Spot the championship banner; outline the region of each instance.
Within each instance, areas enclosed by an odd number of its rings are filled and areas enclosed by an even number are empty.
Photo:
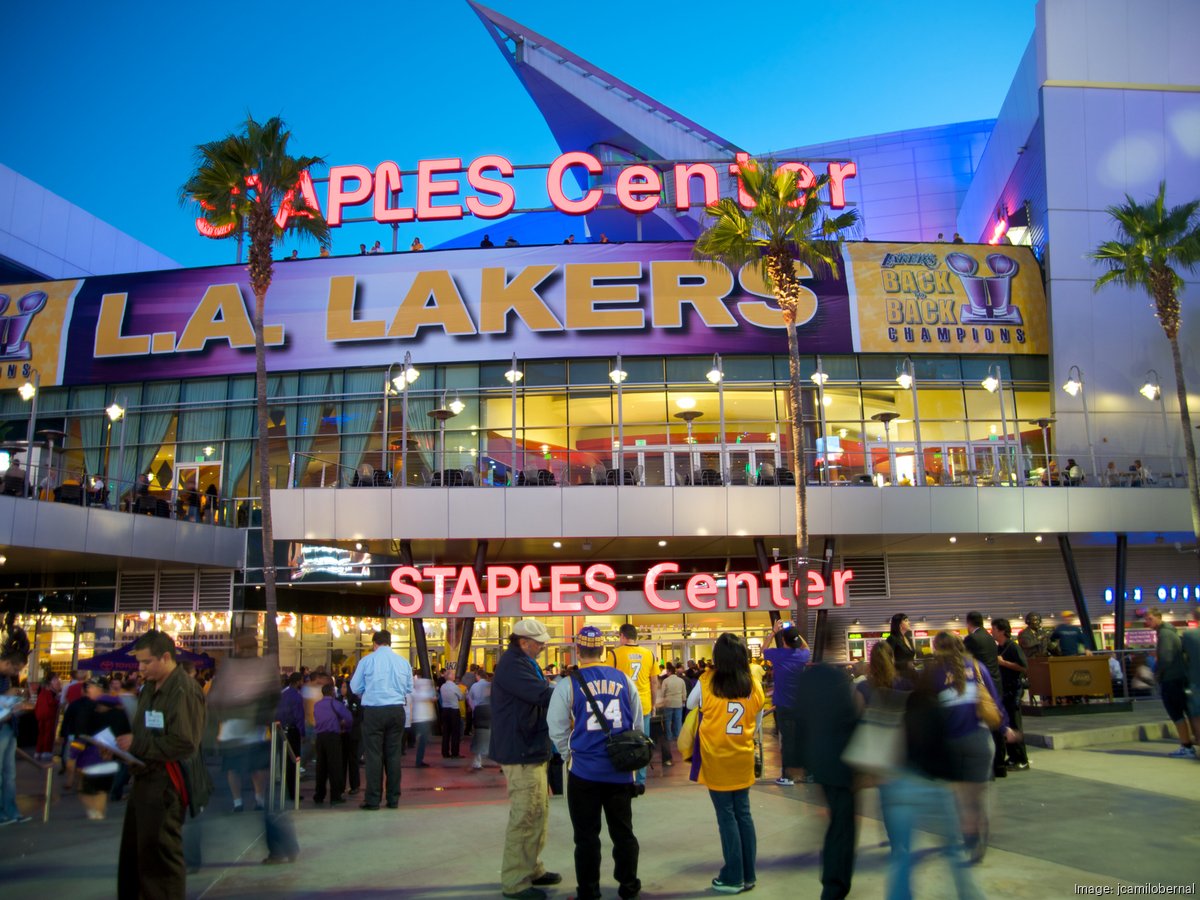
[[[852,294],[856,308],[854,348],[862,353],[1047,354],[1049,350],[1046,304],[1040,269],[1029,248],[1007,245],[861,243],[847,244],[845,252],[852,279]]]
[[[70,320],[73,300],[82,282],[78,280],[66,280],[0,288],[0,386],[9,387],[19,386],[30,380],[36,370],[42,385],[58,384],[68,330],[65,326]]]

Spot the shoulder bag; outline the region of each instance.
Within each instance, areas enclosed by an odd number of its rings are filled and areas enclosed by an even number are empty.
[[[975,678],[977,687],[977,701],[976,705],[978,718],[992,733],[1000,727],[1002,720],[1000,713],[990,692],[982,677],[978,663],[974,663]]]
[[[876,688],[842,755],[842,761],[857,772],[876,777],[888,777],[903,767],[905,760],[905,737],[903,725],[903,717],[907,693]]]
[[[603,714],[594,696],[580,672],[576,670],[571,677],[578,683],[600,726],[607,736],[606,750],[609,760],[616,771],[623,772],[633,772],[648,766],[652,758],[653,742],[643,731],[630,728],[620,732],[613,732],[610,724]]]

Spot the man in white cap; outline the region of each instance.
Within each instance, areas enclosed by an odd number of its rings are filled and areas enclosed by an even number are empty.
[[[577,887],[576,900],[600,900],[601,812],[606,820],[613,847],[614,872],[620,898],[637,898],[641,886],[638,876],[639,843],[632,828],[632,800],[635,792],[634,773],[617,771],[610,760],[606,748],[608,738],[577,678],[585,683],[612,733],[642,729],[643,712],[637,686],[626,674],[604,662],[604,636],[598,627],[586,624],[576,637],[580,668],[575,677],[564,677],[555,688],[548,714],[550,736],[562,756],[568,760],[569,775],[567,801],[574,834]]]
[[[497,663],[492,683],[492,725],[489,756],[500,765],[506,778],[510,808],[502,865],[501,878],[503,896],[515,900],[542,900],[547,896],[542,887],[561,883],[561,875],[546,870],[541,858],[548,832],[549,808],[547,765],[551,752],[546,716],[553,690],[536,660],[551,639],[545,625],[534,619],[523,619],[514,625],[507,649]]]

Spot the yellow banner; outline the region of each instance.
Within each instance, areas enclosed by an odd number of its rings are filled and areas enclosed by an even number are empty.
[[[859,352],[1031,354],[1047,354],[1049,347],[1045,296],[1039,266],[1028,247],[941,243],[911,244],[863,242],[846,245],[853,281],[855,348]]]
[[[36,369],[43,387],[59,384],[64,333],[73,298],[82,281],[77,280],[63,280],[4,287],[0,297],[0,387],[18,386],[28,381]]]

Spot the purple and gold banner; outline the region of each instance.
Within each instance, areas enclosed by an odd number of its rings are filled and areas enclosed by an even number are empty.
[[[537,246],[370,255],[277,263],[264,317],[269,369],[278,371],[385,366],[411,351],[418,363],[580,357],[786,353],[787,343],[781,316],[757,272],[694,260],[690,242]],[[17,311],[1,322],[14,339],[0,348],[35,361],[44,385],[144,381],[253,372],[252,294],[244,266],[231,266],[100,277],[2,289],[17,300]],[[798,331],[802,353],[899,352],[1044,352],[1045,305],[1034,259],[1025,249],[865,243],[847,246],[840,278],[804,273]],[[979,328],[1021,329],[1020,337],[972,343]],[[998,254],[1011,261],[1009,270],[991,258]]]

